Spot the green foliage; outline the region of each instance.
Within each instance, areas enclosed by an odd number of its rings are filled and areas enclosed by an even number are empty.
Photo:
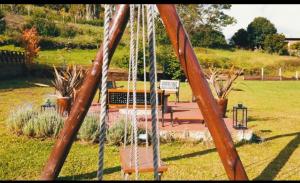
[[[285,47],[285,36],[282,34],[273,34],[271,35],[267,35],[264,41],[264,50],[265,50],[269,53],[277,53],[282,54],[287,53],[287,51]]]
[[[44,138],[45,137],[57,137],[64,124],[64,119],[55,111],[47,111],[47,110],[40,113],[35,117],[30,119],[25,125],[23,129],[23,134],[32,137]]]
[[[184,77],[184,73],[182,69],[181,68],[179,61],[176,56],[172,48],[168,47],[164,49],[159,50],[162,51],[158,54],[157,55],[157,61],[159,64],[163,66],[163,73],[168,77],[174,79],[183,79]]]
[[[244,49],[249,47],[249,43],[248,34],[246,30],[244,29],[239,29],[232,37],[230,41],[231,44],[239,48],[244,48]]]
[[[296,50],[300,51],[300,42],[295,42],[297,43],[291,44],[290,49]]]
[[[6,23],[4,18],[4,14],[1,10],[0,8],[0,34],[4,33],[4,32],[6,28]]]
[[[99,128],[99,115],[91,114],[88,113],[83,122],[78,134],[78,138],[84,141],[88,141],[95,142],[98,138],[100,133]]]
[[[194,47],[201,47],[218,48],[227,48],[228,46],[226,42],[225,37],[222,32],[215,30],[208,26],[204,26],[200,28],[199,29],[199,30],[191,36],[191,41]]]
[[[273,24],[267,19],[263,17],[257,17],[248,25],[247,30],[247,31],[249,38],[250,46],[252,49],[256,47],[258,48],[262,47],[263,49],[263,43],[267,35],[271,35],[277,33],[277,30]]]
[[[97,19],[87,20],[81,19],[76,22],[82,24],[87,24],[95,26],[103,26],[103,19]]]
[[[24,26],[27,28],[32,28],[30,27],[35,26],[37,28],[39,35],[46,36],[56,37],[60,35],[60,31],[58,27],[56,25],[53,20],[43,18],[35,17],[29,22],[30,23]]]
[[[176,6],[176,7],[180,17],[188,33],[192,35],[197,32],[197,29],[202,26],[207,26],[211,27],[215,30],[219,30],[223,27],[225,27],[232,24],[236,22],[236,20],[232,17],[226,14],[227,13],[223,10],[229,10],[232,6],[229,4],[180,4]]]
[[[31,105],[26,104],[21,106],[20,106],[13,110],[12,109],[6,121],[6,126],[7,124],[8,129],[18,134],[22,134],[23,133],[23,129],[26,124],[30,119],[34,118],[37,114],[33,109]]]
[[[125,119],[120,119],[120,120],[114,123],[108,130],[107,136],[107,140],[108,144],[113,145],[118,145],[118,146],[124,143],[125,133]],[[127,124],[127,136],[126,134],[127,142],[129,143],[131,138],[132,126],[130,120]]]
[[[76,36],[77,32],[76,28],[75,28],[71,26],[64,26],[62,27],[60,33],[61,31],[61,36],[63,37],[72,38]]]
[[[107,141],[109,143],[107,144],[120,146],[120,145],[124,144],[125,132],[125,126],[126,122],[125,119],[120,119],[120,120],[115,122],[111,127],[109,127],[107,134]],[[127,133],[126,138],[127,140],[127,144],[130,144],[131,140],[132,133],[132,129],[133,127],[130,121],[128,121],[127,126]],[[138,135],[143,134],[145,134],[145,129],[142,128],[138,126]],[[151,140],[149,137],[149,142]],[[149,134],[147,135],[149,136]]]

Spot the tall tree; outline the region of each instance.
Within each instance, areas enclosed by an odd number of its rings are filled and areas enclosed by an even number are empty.
[[[239,29],[232,37],[230,41],[230,45],[231,44],[239,48],[247,48],[249,47],[249,43],[248,34],[246,30],[242,28],[243,29]]]
[[[186,29],[189,34],[193,34],[199,30],[196,29],[204,27],[203,26],[203,25],[213,27],[211,28],[220,32],[221,28],[235,23],[236,22],[235,18],[228,15],[224,12],[224,10],[228,10],[232,7],[231,6],[230,4],[209,4],[211,5],[205,4],[178,4],[180,5],[176,5],[177,10],[183,22]]]
[[[271,35],[277,33],[277,30],[273,24],[267,19],[263,17],[257,17],[248,25],[247,30],[249,38],[250,46],[252,49],[256,47],[257,48],[263,48],[263,43],[267,35]]]

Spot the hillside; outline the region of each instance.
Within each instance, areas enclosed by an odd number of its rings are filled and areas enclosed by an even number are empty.
[[[40,16],[45,12],[51,16],[55,25],[61,32],[59,36],[41,36],[41,50],[36,61],[41,64],[51,65],[72,64],[78,64],[86,66],[90,65],[95,56],[103,35],[103,30],[102,26],[89,24],[92,22],[80,22],[75,23],[71,21],[63,21],[60,15],[55,14],[55,11],[42,7],[34,7],[36,12],[34,12]],[[296,70],[300,70],[300,58],[289,56],[282,56],[269,54],[257,51],[256,52],[236,49],[237,50],[228,50],[201,48],[197,47],[195,50],[200,63],[204,67],[208,67],[212,65],[223,68],[229,68],[233,65],[237,67],[244,68],[246,72],[255,71],[259,72],[261,67],[265,67],[265,74],[276,74],[279,67],[283,67],[284,75],[293,75]],[[5,34],[0,35],[0,50],[21,50],[19,40],[20,30],[33,19],[33,15],[29,16],[27,14],[19,15],[8,13],[5,17],[8,29]],[[111,63],[111,67],[115,68],[126,67],[126,63],[129,57],[128,53],[129,49],[128,45],[129,41],[129,33],[127,28],[126,30],[119,46],[118,46]],[[158,44],[157,51],[158,55],[163,54],[167,46]],[[64,31],[73,31],[72,36],[65,36]],[[66,14],[64,19],[71,19],[70,15]],[[72,49],[63,49],[67,47]],[[157,68],[161,69],[162,65]]]

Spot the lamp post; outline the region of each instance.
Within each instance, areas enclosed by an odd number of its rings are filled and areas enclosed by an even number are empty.
[[[242,104],[238,104],[235,106],[233,106],[233,128],[238,129],[247,129],[247,107]]]

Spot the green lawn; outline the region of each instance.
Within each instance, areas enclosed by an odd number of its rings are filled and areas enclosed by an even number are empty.
[[[229,110],[236,103],[241,102],[249,107],[249,126],[256,134],[265,139],[262,143],[252,143],[238,145],[237,149],[250,179],[300,180],[300,150],[299,146],[300,140],[300,97],[299,93],[300,89],[300,82],[294,81],[287,81],[283,82],[279,81],[245,81],[239,80],[235,90],[229,95]],[[32,84],[35,82],[50,83],[46,80],[30,79],[28,80],[23,79],[0,82],[0,179],[38,179],[43,166],[49,154],[54,143],[54,139],[32,139],[22,136],[17,136],[6,130],[4,122],[8,114],[9,109],[22,103],[31,103],[37,106],[41,104],[48,95],[53,93],[53,88],[49,87],[38,87]],[[199,179],[203,180],[228,179],[217,153],[213,146],[207,146],[201,143],[173,142],[169,143],[161,144],[161,156],[168,166],[168,170],[162,179],[167,180],[186,179],[190,180]],[[96,179],[98,144],[85,144],[77,141],[72,147],[66,162],[59,176],[62,179]],[[105,180],[117,179],[121,179],[118,148],[113,146],[106,146],[105,153]],[[186,83],[181,83],[181,100],[191,100],[191,92]],[[142,174],[141,179],[152,179],[152,174]],[[231,109],[227,115],[231,117]],[[127,84],[123,82],[117,84],[122,85]]]

